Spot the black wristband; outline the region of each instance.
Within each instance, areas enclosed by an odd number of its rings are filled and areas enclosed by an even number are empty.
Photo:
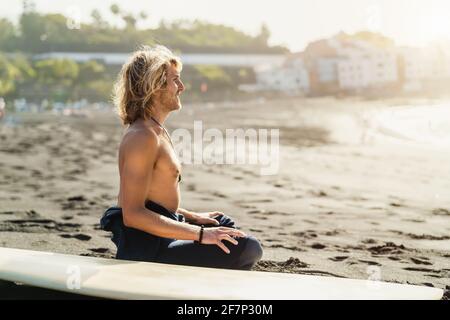
[[[198,243],[201,244],[203,236],[204,226],[205,225],[201,225],[200,233]]]

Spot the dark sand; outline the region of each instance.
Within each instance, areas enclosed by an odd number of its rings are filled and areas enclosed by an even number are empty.
[[[169,129],[192,128],[194,120],[203,120],[205,126],[220,128],[281,128],[280,171],[274,176],[260,176],[260,167],[245,165],[187,165],[183,166],[182,206],[193,211],[220,210],[233,217],[242,229],[260,239],[265,250],[263,259],[254,270],[297,273],[367,279],[375,266],[384,281],[450,288],[450,198],[446,196],[450,186],[448,163],[450,155],[442,150],[374,143],[366,137],[365,124],[357,117],[361,110],[382,108],[387,102],[338,101],[333,99],[312,99],[226,105],[207,105],[185,106],[181,112],[169,119]],[[99,218],[106,208],[115,204],[118,190],[117,149],[123,129],[114,114],[93,113],[86,117],[68,117],[32,114],[17,116],[18,125],[12,126],[0,121],[0,246],[112,258],[116,251],[109,234],[99,229]],[[19,289],[0,290],[0,298],[13,298]]]

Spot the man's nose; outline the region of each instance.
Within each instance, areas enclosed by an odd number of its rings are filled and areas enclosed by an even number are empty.
[[[184,86],[183,82],[180,81],[179,84],[179,91],[180,93],[184,91],[185,90],[185,86]]]

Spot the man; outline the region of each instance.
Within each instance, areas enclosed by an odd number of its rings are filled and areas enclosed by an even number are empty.
[[[180,198],[181,167],[174,151],[170,136],[163,125],[170,113],[181,108],[180,95],[185,89],[180,77],[182,65],[179,59],[163,46],[143,47],[135,53],[123,67],[116,84],[114,92],[115,104],[124,125],[128,125],[119,148],[120,189],[117,206],[108,209],[102,218],[101,223],[103,229],[114,232],[112,239],[117,246],[117,258],[122,259],[198,266],[249,270],[262,256],[261,244],[254,238],[236,229],[232,220],[220,212],[198,213],[179,208]]]

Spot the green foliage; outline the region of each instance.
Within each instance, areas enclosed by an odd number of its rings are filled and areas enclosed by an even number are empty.
[[[113,4],[110,8],[111,13],[123,21],[121,28],[109,24],[98,10],[93,10],[91,14],[91,23],[82,23],[79,29],[71,28],[67,17],[61,14],[43,14],[36,12],[32,1],[26,1],[27,5],[16,25],[5,19],[0,19],[0,95],[8,99],[25,98],[29,101],[39,102],[44,99],[51,101],[66,101],[86,98],[91,101],[109,101],[113,83],[118,71],[118,67],[103,65],[95,61],[80,63],[67,59],[50,59],[34,61],[29,57],[37,53],[53,52],[129,52],[144,44],[162,43],[178,53],[283,53],[289,51],[283,47],[272,47],[267,44],[271,33],[266,25],[262,25],[259,34],[253,37],[231,27],[198,20],[178,20],[170,22],[162,20],[156,28],[138,29],[139,22],[149,18],[145,12],[131,13]],[[215,66],[184,67],[183,72],[183,80],[191,93],[184,98],[193,96],[205,97],[205,83],[209,94],[221,95],[224,91],[231,97],[240,84],[254,80],[254,74],[251,68],[223,68]],[[17,53],[23,52],[28,55]]]
[[[83,83],[84,82],[85,83],[90,81],[94,79],[97,79],[103,76],[103,74],[105,71],[105,67],[101,64],[95,61],[86,61],[88,62],[81,63],[79,66],[79,75],[78,80]]]
[[[231,27],[194,20],[177,20],[169,23],[162,20],[155,29],[137,29],[138,23],[148,18],[144,11],[137,14],[130,13],[113,4],[110,8],[111,12],[123,21],[124,28],[118,28],[109,24],[103,18],[98,9],[91,12],[92,22],[87,24],[81,24],[79,29],[68,28],[68,18],[60,14],[40,14],[33,10],[28,10],[21,15],[17,27],[5,19],[0,20],[0,48],[5,51],[22,51],[32,53],[38,53],[56,51],[87,52],[129,52],[141,44],[161,43],[173,49],[188,53],[193,52],[209,53],[213,52],[230,53],[281,53],[289,51],[282,47],[269,47],[268,42],[271,33],[264,23],[261,27],[260,35],[253,37]]]
[[[44,84],[56,85],[59,84],[68,85],[72,84],[74,80],[78,77],[79,71],[79,67],[76,62],[68,59],[47,59],[35,62],[35,68],[37,73],[37,77],[38,81]]]
[[[0,49],[7,50],[9,50],[13,48],[16,44],[16,42],[15,44],[17,38],[16,34],[16,30],[13,24],[9,21],[5,19],[0,19]]]
[[[101,101],[110,101],[113,84],[119,70],[119,66],[104,65],[96,61],[89,61],[80,63],[67,59],[49,59],[33,61],[23,54],[15,54],[8,57],[4,54],[0,54],[0,96],[6,97],[10,101],[17,98],[24,98],[28,101],[40,102],[45,99],[51,102],[64,102],[85,99],[92,102]],[[185,101],[195,99],[207,99],[214,96],[218,99],[222,96],[232,97],[238,92],[237,88],[240,84],[254,81],[254,74],[252,68],[207,66],[185,66],[181,75],[189,94],[183,96]],[[205,84],[208,92],[201,91]]]
[[[195,68],[199,73],[200,76],[206,81],[216,82],[224,84],[228,84],[231,83],[231,78],[226,74],[222,68],[215,66],[196,66]]]
[[[4,55],[0,55],[0,96],[5,95],[15,90],[15,79],[20,76],[20,70],[9,61]]]

